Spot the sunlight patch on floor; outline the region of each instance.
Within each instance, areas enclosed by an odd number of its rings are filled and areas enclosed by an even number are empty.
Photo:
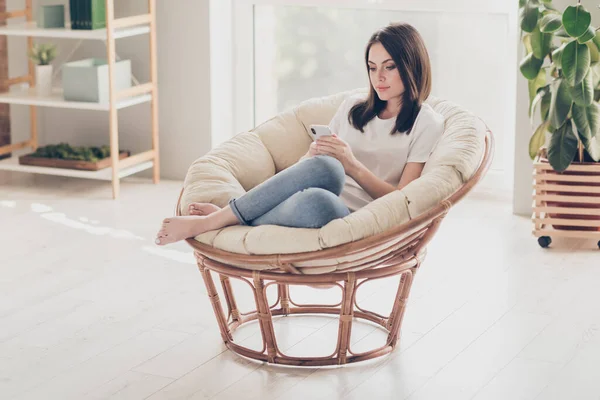
[[[183,252],[175,250],[170,250],[162,248],[150,246],[143,246],[142,249],[147,252],[167,259],[184,263],[196,265],[196,262],[192,252]]]

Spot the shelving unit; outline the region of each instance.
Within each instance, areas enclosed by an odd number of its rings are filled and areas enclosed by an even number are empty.
[[[138,172],[153,168],[153,183],[159,183],[158,116],[158,105],[156,55],[156,0],[148,0],[149,14],[114,19],[114,0],[106,0],[106,28],[94,30],[71,30],[69,26],[59,29],[48,29],[38,28],[32,17],[32,0],[25,0],[26,6],[24,10],[0,13],[0,19],[25,18],[25,22],[0,26],[0,35],[28,37],[28,48],[33,47],[33,37],[100,40],[106,42],[109,72],[110,98],[109,103],[98,103],[65,101],[60,90],[55,90],[49,97],[40,97],[35,92],[35,69],[33,63],[29,61],[28,75],[8,79],[7,86],[12,87],[7,93],[0,93],[0,103],[30,105],[31,135],[29,140],[0,147],[0,156],[27,148],[35,151],[38,146],[36,112],[38,107],[63,108],[109,112],[109,134],[111,154],[111,167],[98,171],[86,171],[56,168],[36,167],[19,164],[17,155],[0,161],[0,170],[6,170],[112,181],[113,198],[118,198],[120,189],[120,179]],[[150,81],[122,91],[115,91],[114,72],[116,58],[115,47],[115,40],[143,34],[150,34]],[[117,110],[146,102],[151,102],[151,120],[152,149],[147,151],[119,160]],[[28,90],[14,87],[23,84],[29,84]]]

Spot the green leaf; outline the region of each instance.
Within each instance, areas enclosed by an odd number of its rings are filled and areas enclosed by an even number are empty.
[[[540,148],[545,144],[546,140],[546,136],[547,128],[549,124],[548,122],[544,122],[538,127],[532,136],[529,143],[529,154],[532,160],[534,159],[538,153]]]
[[[598,63],[600,60],[600,52],[596,45],[592,41],[588,41],[586,44],[590,52],[591,65]]]
[[[544,8],[548,9],[546,10],[554,11],[557,13],[559,13],[559,10],[554,6],[551,3],[552,0],[542,0]]]
[[[552,96],[550,92],[551,91],[547,91],[545,95],[542,98],[540,109],[541,115],[541,120],[545,121],[548,119],[551,102],[551,98]]]
[[[597,136],[597,132],[600,127],[600,109],[598,103],[593,103],[586,107],[584,106],[574,105],[572,110],[573,120],[581,138],[585,137],[589,140]]]
[[[557,129],[563,125],[566,120],[572,105],[572,100],[569,91],[569,87],[566,81],[562,79],[555,81],[552,85],[552,95],[549,116],[551,127]]]
[[[532,80],[528,81],[529,96],[530,106],[531,106],[533,100],[537,94],[540,88],[541,88],[547,85],[546,78],[546,69],[541,68],[537,76]]]
[[[592,70],[593,78],[593,86],[596,90],[600,84],[600,63],[596,64],[594,64],[589,68]]]
[[[567,44],[566,43],[561,46],[552,52],[552,60],[554,64],[555,64],[557,68],[562,68],[562,55]]]
[[[594,91],[593,82],[593,73],[591,68],[589,68],[585,78],[578,84],[571,88],[571,95],[573,100],[577,105],[582,106],[587,106],[593,103],[593,98]]]
[[[519,8],[521,8],[525,6],[527,0],[519,0]]]
[[[552,39],[552,34],[540,32],[539,27],[538,29],[537,25],[531,34],[531,43],[533,52],[535,57],[541,60],[543,60],[550,51],[550,47]]]
[[[531,44],[531,34],[527,34],[522,37],[523,42],[524,46],[526,50],[526,54],[532,53],[533,51]]]
[[[562,69],[569,85],[574,86],[582,81],[586,75],[591,63],[590,51],[586,45],[577,43],[578,42],[574,40],[566,45],[561,58]]]
[[[569,34],[565,31],[564,26],[562,27],[553,33],[556,35],[556,36],[564,38],[571,38]]]
[[[600,106],[596,103],[584,108],[582,107],[573,108],[573,116],[581,141],[588,153],[594,161],[599,162],[600,160],[600,136],[597,131],[600,127]]]
[[[543,61],[536,58],[533,53],[530,53],[521,61],[520,70],[524,77],[530,80],[536,79],[540,71]]]
[[[551,13],[546,15],[541,19],[540,24],[540,31],[546,33],[550,33],[556,31],[562,27],[562,18],[560,14]]]
[[[594,27],[590,26],[585,33],[581,36],[577,38],[578,43],[582,44],[593,40],[595,37],[596,32]]]
[[[549,87],[539,90],[534,98],[531,102],[529,111],[529,115],[531,120],[531,124],[533,125],[533,120],[535,112],[535,110],[538,104],[549,91]]]
[[[588,29],[591,23],[591,15],[581,4],[576,6],[571,6],[567,7],[563,14],[562,19],[562,23],[567,33],[573,38],[577,38],[583,35]],[[533,20],[533,16],[530,16],[531,20]]]
[[[600,31],[597,31],[593,40],[594,43],[599,50],[600,48]]]
[[[530,1],[522,8],[521,13],[521,29],[526,32],[532,32],[536,28],[540,14],[539,9],[539,5],[535,4],[536,3]]]
[[[600,135],[596,135],[596,136],[590,139],[585,138],[580,136],[580,137],[585,148],[593,160],[600,163]]]
[[[567,169],[574,159],[578,148],[578,140],[573,132],[571,123],[568,122],[563,125],[555,132],[552,134],[548,151],[548,160],[555,171],[562,172]]]
[[[538,76],[540,69],[544,61],[538,59],[534,57],[533,52],[525,57],[522,61],[520,65],[520,70],[524,77],[529,80],[533,80]]]

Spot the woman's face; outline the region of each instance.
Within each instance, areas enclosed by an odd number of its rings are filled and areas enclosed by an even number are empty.
[[[396,99],[400,100],[404,90],[404,86],[397,67],[392,58],[381,43],[377,42],[372,45],[369,50],[368,61],[368,65],[370,81],[380,100],[384,101],[388,101],[392,99]]]

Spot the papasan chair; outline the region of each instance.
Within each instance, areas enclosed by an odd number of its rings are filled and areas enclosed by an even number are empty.
[[[192,247],[220,328],[222,338],[228,348],[243,356],[270,363],[300,366],[318,366],[344,364],[366,360],[388,354],[397,346],[404,312],[415,273],[423,262],[427,246],[451,207],[464,197],[489,170],[493,152],[493,137],[481,119],[455,104],[431,97],[427,102],[445,118],[445,130],[424,168],[422,176],[405,187],[375,200],[344,218],[334,220],[319,229],[292,228],[268,225],[255,227],[238,225],[204,233],[186,242]],[[238,197],[265,180],[297,162],[307,151],[312,139],[308,131],[309,124],[328,124],[337,108],[346,97],[365,90],[360,89],[305,101],[292,110],[279,114],[249,132],[240,133],[194,162],[187,173],[176,209],[176,215],[186,215],[190,202],[205,202],[225,207],[231,198]],[[339,328],[335,352],[328,356],[313,356],[291,357],[280,350],[273,323],[274,317],[294,314],[331,314],[339,316]],[[390,315],[382,315],[358,306],[355,295],[363,284],[372,280],[399,276],[399,284]],[[383,346],[361,352],[353,352],[350,345],[351,328],[355,318],[371,321],[387,331],[387,340]],[[341,289],[341,301],[335,305],[301,304],[290,298],[290,285],[330,285]],[[256,320],[262,336],[262,351],[243,346],[234,340],[233,331],[241,325]],[[231,279],[243,280],[251,287],[255,302],[250,312],[241,313],[232,286]],[[267,289],[270,285],[276,288],[277,298],[272,305],[267,299]],[[219,275],[224,299],[219,296],[213,275]]]

